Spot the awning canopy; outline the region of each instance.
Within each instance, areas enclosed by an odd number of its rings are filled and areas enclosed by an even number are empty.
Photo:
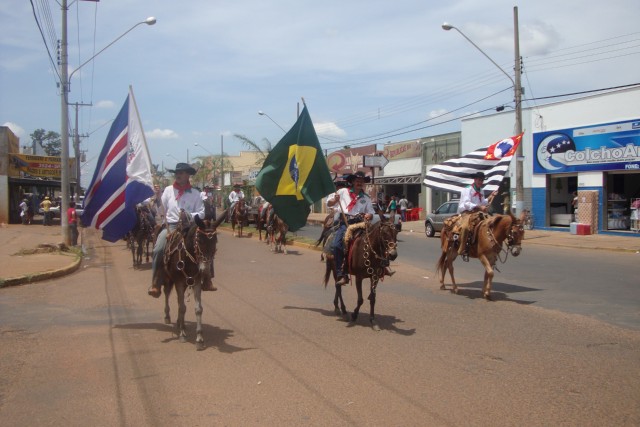
[[[402,159],[391,161],[383,168],[384,175],[375,177],[374,182],[376,184],[421,184],[421,160],[418,156],[413,158]]]

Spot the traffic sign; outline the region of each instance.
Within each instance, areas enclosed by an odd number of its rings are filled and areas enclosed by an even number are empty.
[[[363,158],[363,166],[366,167],[377,167],[381,169],[383,169],[389,162],[389,161],[385,156],[381,155],[377,156],[371,155],[364,155]]]

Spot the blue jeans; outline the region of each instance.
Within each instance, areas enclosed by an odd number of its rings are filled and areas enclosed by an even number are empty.
[[[163,228],[157,237],[152,253],[152,287],[162,288],[165,284],[164,263],[163,257],[166,244],[168,231],[167,228]],[[169,224],[168,226],[169,230],[174,231],[178,225],[174,224]]]
[[[344,251],[344,237],[347,227],[342,221],[335,233],[332,252],[333,252],[335,264],[336,276],[339,279],[345,275],[344,270],[344,260],[345,256]]]

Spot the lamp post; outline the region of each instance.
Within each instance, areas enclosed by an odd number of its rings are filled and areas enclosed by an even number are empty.
[[[266,113],[260,110],[258,113],[260,115],[266,116],[268,118],[277,126],[286,134],[286,130],[276,122]]]
[[[175,157],[169,153],[166,153],[166,156],[169,157],[174,158],[172,159],[176,160],[176,162],[180,163],[180,160],[179,160]]]
[[[156,19],[152,17],[136,24],[75,69],[69,76],[68,71],[67,36],[67,0],[61,0],[62,16],[62,28],[60,52],[61,124],[61,231],[63,240],[65,244],[69,245],[70,241],[68,219],[66,213],[69,206],[69,187],[70,183],[68,166],[69,160],[69,130],[68,107],[68,93],[70,90],[70,79],[78,70],[91,61],[97,56],[124,36],[139,25],[143,24],[152,25],[156,23]]]
[[[498,68],[501,72],[507,76],[512,83],[514,90],[515,112],[515,126],[517,135],[522,134],[522,117],[521,100],[522,94],[520,69],[521,69],[519,46],[518,10],[517,5],[514,9],[514,28],[515,74],[515,80],[494,61],[478,46],[471,40],[458,28],[448,23],[443,23],[442,28],[447,31],[454,29],[478,50]],[[523,169],[523,164],[522,143],[520,143],[516,152],[516,212],[521,212],[524,206]]]

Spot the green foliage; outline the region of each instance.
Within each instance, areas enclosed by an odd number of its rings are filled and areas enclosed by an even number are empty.
[[[263,138],[263,147],[261,147],[256,143],[245,136],[240,134],[234,134],[234,137],[240,140],[244,147],[252,151],[259,153],[256,163],[257,166],[261,166],[272,149],[272,144],[267,138]]]
[[[36,129],[30,136],[32,143],[36,143],[40,145],[45,151],[48,156],[61,156],[61,139],[60,135],[56,132],[52,131],[46,131],[43,129]]]

